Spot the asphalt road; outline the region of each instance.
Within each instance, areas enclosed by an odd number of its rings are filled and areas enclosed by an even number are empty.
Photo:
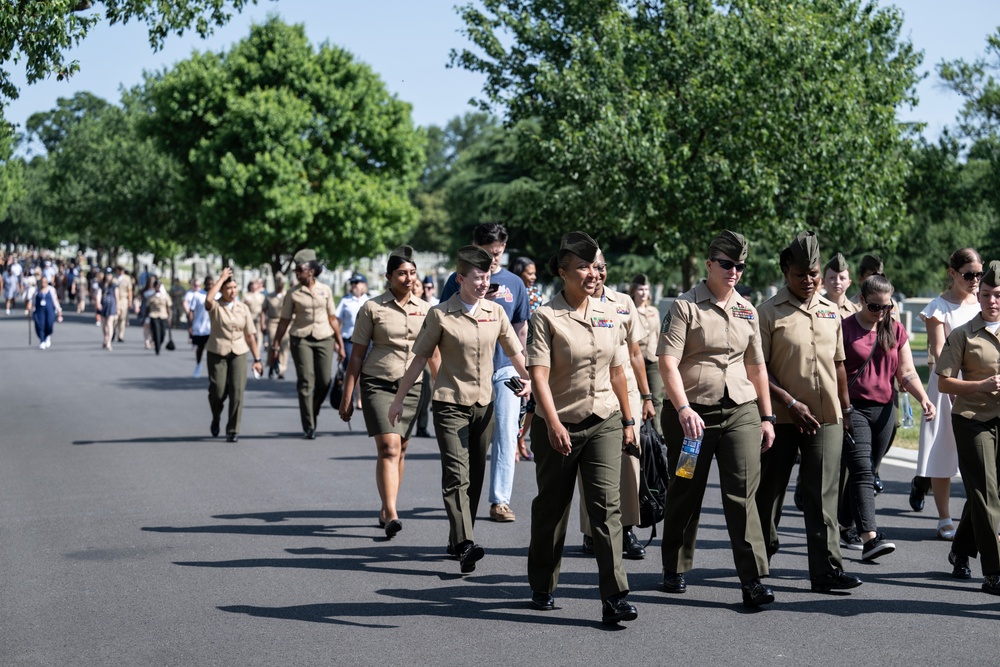
[[[788,503],[783,524],[782,551],[774,558],[770,580],[778,601],[758,613],[743,609],[714,478],[706,496],[697,560],[685,596],[660,593],[659,539],[645,561],[626,562],[639,620],[612,630],[601,625],[595,563],[580,553],[575,512],[554,613],[531,610],[525,572],[530,502],[536,491],[532,463],[517,463],[512,524],[492,524],[483,505],[476,536],[488,553],[474,574],[463,577],[444,551],[448,531],[439,491],[439,459],[434,440],[412,441],[400,503],[404,531],[389,542],[378,528],[373,446],[358,415],[351,431],[328,409],[320,415],[318,440],[301,440],[293,381],[250,380],[240,443],[208,438],[207,379],[192,379],[193,355],[181,333],[176,352],[146,352],[134,327],[113,352],[102,351],[94,320],[75,316],[57,328],[51,350],[29,347],[26,319],[0,316],[0,665],[457,665],[480,664],[625,665],[834,665],[996,665],[1000,599],[981,593],[979,564],[973,561],[973,581],[951,580],[947,544],[934,540],[934,511],[910,512],[906,495],[912,471],[903,465],[883,465],[886,492],[877,499],[881,527],[899,548],[873,565],[860,562],[860,552],[847,552],[848,570],[862,577],[865,585],[843,596],[810,593],[801,515]],[[959,484],[952,511],[962,508]]]

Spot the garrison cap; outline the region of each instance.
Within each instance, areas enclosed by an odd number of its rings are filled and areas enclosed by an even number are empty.
[[[312,249],[302,249],[295,254],[293,258],[294,262],[298,265],[300,265],[317,260],[316,252]]]
[[[844,256],[838,252],[833,257],[824,267],[824,273],[828,270],[832,270],[836,273],[838,273],[849,270],[849,266]]]
[[[859,265],[859,274],[874,274],[884,274],[884,266],[881,258],[877,255],[865,255],[862,259]]]
[[[414,263],[413,259],[414,251],[412,247],[408,245],[401,245],[390,253],[390,257],[399,257],[409,263]]]
[[[593,262],[600,250],[599,246],[593,238],[584,232],[580,231],[574,231],[567,234],[562,238],[560,246],[560,253],[565,252],[569,252],[588,262]]]
[[[469,245],[459,249],[458,254],[458,260],[467,263],[473,267],[485,272],[489,272],[492,266],[493,258],[487,251],[477,246]]]
[[[650,285],[648,275],[639,273],[632,278],[631,285],[641,286]]]
[[[1000,261],[996,260],[989,261],[988,269],[982,278],[981,283],[989,286],[990,287],[996,287],[1000,286]]]
[[[717,252],[721,253],[739,262],[743,261],[747,258],[748,252],[748,245],[743,235],[729,230],[725,230],[714,238],[711,243],[709,249],[709,258]]]
[[[808,270],[812,267],[818,265],[820,261],[820,255],[818,241],[815,233],[811,231],[807,231],[798,233],[788,247],[791,254],[793,263],[800,269],[804,270]]]

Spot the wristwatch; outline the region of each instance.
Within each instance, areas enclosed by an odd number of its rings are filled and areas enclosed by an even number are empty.
[[[773,425],[776,424],[776,416],[774,415],[762,415],[761,418],[761,422],[769,422]]]
[[[254,361],[255,365],[257,363],[261,363],[261,359],[259,358],[255,358]]]
[[[653,395],[652,393],[648,393],[646,394],[641,394],[640,397],[643,401],[649,400],[652,401],[653,399]]]
[[[634,418],[629,418],[631,419],[625,420],[623,418],[622,423],[623,427],[630,426],[634,426],[635,422]]]

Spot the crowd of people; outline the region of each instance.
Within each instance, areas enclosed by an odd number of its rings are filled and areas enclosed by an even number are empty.
[[[430,419],[441,456],[442,499],[449,525],[446,548],[463,573],[473,572],[488,550],[474,535],[489,460],[489,519],[500,523],[515,522],[513,480],[517,461],[533,461],[538,492],[532,503],[527,569],[535,609],[553,610],[572,499],[579,488],[582,549],[596,559],[604,623],[635,620],[623,560],[647,556],[633,529],[639,522],[639,425],[646,424],[664,437],[670,470],[693,445],[697,458],[690,475],[670,478],[665,501],[661,550],[664,592],[686,594],[685,574],[693,569],[699,516],[713,458],[717,461],[724,513],[744,606],[758,608],[776,599],[765,580],[781,548],[778,528],[792,471],[799,462],[795,499],[803,513],[811,589],[819,594],[856,588],[863,580],[845,571],[843,549],[860,551],[864,562],[887,556],[898,548],[877,522],[878,469],[897,432],[899,396],[910,395],[922,409],[919,460],[908,502],[918,512],[931,491],[939,517],[936,538],[952,543],[948,559],[954,578],[971,579],[970,558],[981,558],[985,592],[1000,595],[1000,498],[996,487],[1000,414],[1000,261],[986,267],[975,249],[959,249],[949,258],[949,288],[920,314],[927,325],[930,381],[925,391],[880,258],[869,254],[858,265],[859,289],[851,300],[851,268],[839,252],[823,263],[818,238],[811,232],[799,233],[777,257],[784,281],[774,295],[756,307],[736,289],[751,256],[744,236],[725,230],[706,248],[705,279],[675,299],[661,319],[647,275],[635,275],[626,294],[607,285],[607,262],[598,242],[583,231],[567,234],[545,266],[560,288],[546,301],[537,286],[538,266],[521,256],[503,268],[508,232],[497,222],[477,226],[471,244],[460,249],[438,301],[433,275],[420,276],[413,248],[401,245],[387,257],[382,294],[368,294],[368,278],[356,272],[338,305],[330,287],[316,279],[325,269],[312,249],[296,252],[292,287],[279,275],[270,294],[252,280],[241,297],[230,268],[169,294],[152,273],[133,280],[119,267],[81,277],[74,264],[7,259],[3,274],[7,307],[22,298],[32,313],[42,350],[48,347],[63,304],[92,299],[106,350],[123,338],[130,313],[138,316],[147,346],[158,353],[182,310],[195,354],[194,378],[207,366],[212,437],[219,436],[227,401],[226,440],[237,443],[248,371],[283,379],[292,353],[303,437],[316,439],[319,414],[339,367],[343,375],[338,414],[348,422],[359,408],[377,451],[378,526],[390,540],[402,532],[400,499],[409,439],[429,436]],[[961,472],[967,499],[957,526],[950,509],[950,479]]]

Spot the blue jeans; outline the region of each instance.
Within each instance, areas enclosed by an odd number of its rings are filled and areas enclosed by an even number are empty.
[[[519,376],[514,366],[507,366],[495,372],[492,378],[494,389],[494,428],[491,444],[491,467],[490,504],[510,503],[513,484],[520,404],[520,400],[504,383],[507,379]]]

